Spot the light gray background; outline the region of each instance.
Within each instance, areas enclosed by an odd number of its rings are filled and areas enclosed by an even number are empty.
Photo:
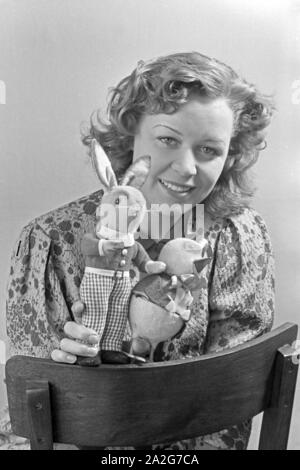
[[[90,113],[100,106],[105,110],[108,87],[114,85],[134,68],[138,60],[178,51],[197,50],[227,62],[250,81],[256,83],[264,92],[276,94],[278,113],[269,132],[268,145],[256,167],[258,191],[254,206],[266,220],[272,237],[277,263],[277,301],[275,325],[288,321],[299,322],[300,271],[299,266],[299,208],[300,186],[299,129],[300,103],[293,102],[293,83],[300,78],[300,1],[279,0],[27,0],[0,0],[0,79],[6,83],[6,104],[0,104],[0,154],[1,162],[0,185],[1,189],[0,206],[1,228],[0,252],[1,256],[0,289],[0,339],[5,340],[5,305],[6,285],[11,249],[23,225],[36,216],[97,189],[97,180],[90,168],[85,148],[80,143],[79,123],[89,119]],[[298,388],[289,447],[300,450],[300,397]],[[0,381],[1,405],[5,402],[2,364]],[[257,417],[250,447],[257,445]]]

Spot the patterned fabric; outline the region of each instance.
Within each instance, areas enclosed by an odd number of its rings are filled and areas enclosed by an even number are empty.
[[[80,296],[86,307],[82,320],[82,324],[87,327],[95,330],[100,335],[100,349],[108,350],[121,351],[126,327],[131,289],[131,283],[129,277],[119,278],[115,278],[91,272],[85,272],[80,288]]]
[[[224,219],[210,219],[205,217],[205,237],[211,245],[214,254],[212,262],[202,271],[199,292],[192,305],[192,316],[181,336],[158,347],[155,356],[156,360],[165,360],[196,357],[201,354],[224,350],[255,338],[270,330],[273,322],[274,302],[274,265],[270,241],[265,224],[259,215],[252,209],[244,209],[241,214]],[[80,244],[84,234],[93,231],[96,207],[100,202],[103,192],[99,191],[66,205],[32,221],[23,230],[12,254],[12,261],[8,284],[7,313],[7,329],[10,346],[10,354],[22,354],[48,358],[52,350],[59,346],[65,322],[73,319],[70,305],[79,298],[79,289],[84,270],[84,260],[80,250]],[[201,449],[203,444],[216,448],[239,449],[246,448],[250,432],[250,423],[246,422],[212,435],[171,444],[169,448],[176,449],[180,448]],[[151,258],[155,261],[165,241],[156,243],[151,240],[140,240]],[[137,267],[132,266],[130,271],[132,287],[138,280]],[[125,340],[130,336],[128,327]]]

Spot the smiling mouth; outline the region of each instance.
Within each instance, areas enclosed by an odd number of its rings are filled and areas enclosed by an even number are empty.
[[[166,188],[170,190],[179,194],[186,195],[190,193],[195,188],[194,186],[186,185],[182,185],[163,179],[159,179],[159,182]]]

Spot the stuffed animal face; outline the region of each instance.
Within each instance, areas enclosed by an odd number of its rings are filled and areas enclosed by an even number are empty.
[[[140,189],[143,185],[150,171],[151,157],[147,155],[141,157],[130,166],[125,173],[119,186],[109,159],[103,149],[94,138],[91,144],[91,152],[92,162],[101,183],[105,192],[100,205],[96,213],[98,219],[96,229],[97,234],[102,226],[103,227],[122,234],[135,233],[144,217],[146,208],[146,201]]]
[[[197,241],[185,238],[177,238],[170,241],[163,247],[159,256],[159,261],[164,261],[167,267],[166,272],[171,275],[193,274],[195,271],[200,272],[198,265],[198,262],[203,264],[203,261],[211,259],[211,253],[209,253],[209,246],[206,240],[204,239],[198,242]]]
[[[104,194],[100,205],[97,211],[98,221],[96,229],[98,231],[101,226],[108,227],[108,228],[121,233],[135,233],[144,216],[146,208],[146,202],[142,194],[138,189],[131,187],[120,186],[111,190],[111,192]]]

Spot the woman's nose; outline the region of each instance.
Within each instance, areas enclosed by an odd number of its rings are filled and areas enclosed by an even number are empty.
[[[178,173],[182,176],[187,177],[193,176],[197,174],[197,169],[195,163],[195,158],[192,150],[187,150],[187,151],[180,153],[176,159],[175,159],[171,165],[172,169]]]

